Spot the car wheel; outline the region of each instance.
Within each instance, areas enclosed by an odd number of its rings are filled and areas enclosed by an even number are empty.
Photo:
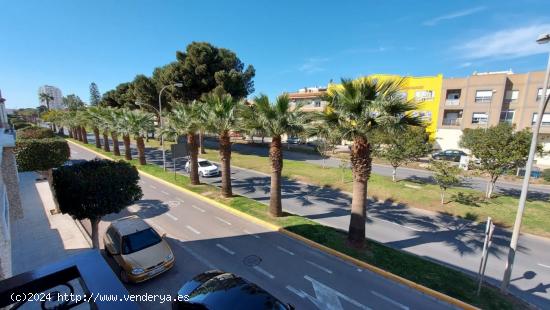
[[[129,283],[128,275],[124,269],[121,269],[120,274],[120,280],[124,283]]]

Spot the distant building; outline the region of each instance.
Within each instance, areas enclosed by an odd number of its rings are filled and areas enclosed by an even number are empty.
[[[60,89],[54,86],[46,85],[39,87],[38,93],[38,97],[41,93],[45,93],[48,94],[53,97],[53,100],[49,102],[49,105],[50,109],[59,109],[63,108],[63,97],[62,93]],[[42,100],[39,99],[41,107],[42,106],[47,106],[46,102]]]
[[[5,106],[5,101],[6,101],[2,96],[1,89],[0,91],[0,128],[8,128],[8,124],[7,113]]]

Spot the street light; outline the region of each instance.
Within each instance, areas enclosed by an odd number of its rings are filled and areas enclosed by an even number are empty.
[[[520,198],[512,235],[510,243],[510,247],[504,275],[500,290],[506,293],[510,282],[514,260],[516,252],[519,235],[528,191],[533,162],[538,142],[538,135],[546,107],[550,98],[548,91],[550,75],[550,52],[547,67],[543,88],[543,93],[542,100],[539,105],[538,115],[533,132],[528,160],[526,164],[525,171]],[[539,36],[536,42],[540,44],[545,44],[550,42],[550,33]]]
[[[180,88],[183,87],[183,83],[176,83],[168,85],[167,85],[161,88],[160,92],[159,93],[159,115],[160,125],[161,131],[163,128],[163,122],[161,113],[162,111],[162,105],[161,96],[163,91],[168,87],[172,86]],[[163,138],[163,134],[161,132],[160,138],[163,160],[163,168],[165,172],[166,170],[166,160],[165,147]]]

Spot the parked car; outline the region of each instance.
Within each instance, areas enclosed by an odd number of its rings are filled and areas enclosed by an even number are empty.
[[[113,221],[108,228],[103,238],[106,254],[112,257],[120,268],[120,281],[137,283],[150,279],[172,268],[175,260],[173,253],[168,243],[151,227],[146,222],[134,215],[126,217]]]
[[[198,162],[198,167],[199,175],[202,177],[208,177],[219,176],[222,174],[221,173],[220,169],[216,165],[205,159],[200,159],[199,157]],[[190,171],[190,161],[187,161],[185,165],[185,169],[188,174]]]
[[[210,310],[225,309],[236,309],[259,310],[268,309],[279,310],[287,310],[294,309],[293,305],[283,303],[266,291],[258,286],[237,275],[217,270],[212,270],[200,274],[184,284],[178,291],[178,299],[172,303],[172,309],[206,309]]]
[[[287,144],[300,144],[301,142],[301,140],[297,137],[288,137],[286,141]]]
[[[450,149],[451,150],[447,150],[436,152],[432,154],[432,158],[438,160],[445,160],[449,161],[460,162],[460,160],[461,156],[465,156],[468,155],[464,152],[460,150],[456,150]]]

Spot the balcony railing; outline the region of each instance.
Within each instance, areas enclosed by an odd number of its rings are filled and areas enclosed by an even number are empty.
[[[482,103],[486,103],[491,102],[492,98],[493,97],[475,97],[475,102]]]
[[[461,122],[461,119],[445,119],[444,117],[442,125],[447,126],[460,126]]]
[[[446,99],[445,104],[448,105],[452,106],[456,106],[460,104],[460,99]]]

